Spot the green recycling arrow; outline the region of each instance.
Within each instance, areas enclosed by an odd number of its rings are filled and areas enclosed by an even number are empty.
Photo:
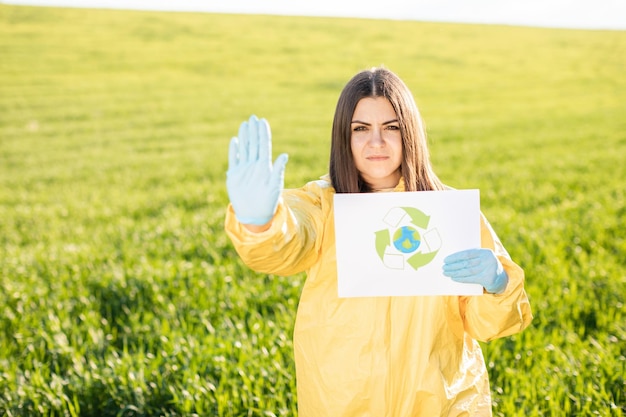
[[[427,228],[429,223],[430,217],[418,209],[411,207],[401,207],[411,218],[413,224],[423,229]]]
[[[437,254],[438,250],[428,253],[417,253],[410,257],[407,261],[415,270],[429,263]]]
[[[386,248],[390,245],[391,240],[390,239],[389,231],[385,229],[375,232],[376,236],[376,240],[375,244],[376,246],[376,250],[381,260],[383,260]]]

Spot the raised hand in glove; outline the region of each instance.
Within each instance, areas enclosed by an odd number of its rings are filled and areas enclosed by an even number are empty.
[[[248,121],[244,121],[240,126],[238,136],[231,139],[229,150],[229,164],[226,183],[229,198],[238,221],[243,224],[260,226],[268,224],[274,216],[284,184],[284,173],[288,155],[280,154],[272,166],[271,134],[269,123],[264,119],[259,120],[254,114]]]
[[[474,283],[482,285],[488,293],[501,294],[505,289],[508,282],[508,277],[501,263],[498,259],[493,251],[489,249],[479,248],[481,249],[471,249],[457,252],[448,256],[444,260],[443,273],[455,281],[463,283]]]

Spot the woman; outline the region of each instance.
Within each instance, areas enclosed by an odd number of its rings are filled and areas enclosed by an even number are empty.
[[[338,298],[333,209],[333,193],[445,190],[443,185],[432,170],[422,121],[410,91],[394,73],[381,67],[355,74],[340,94],[333,123],[330,165],[330,175],[296,190],[283,190],[286,155],[280,155],[272,166],[270,132],[268,122],[252,117],[241,125],[239,136],[230,142],[227,184],[230,201],[225,223],[226,231],[244,262],[256,271],[289,276],[306,270],[307,276],[299,304],[294,332],[294,341],[299,417],[384,416],[491,416],[491,399],[487,372],[478,340],[486,341],[516,333],[528,326],[532,317],[524,286],[524,275],[521,268],[513,262],[486,220],[481,218],[481,248],[456,253],[445,258],[444,273],[455,281],[481,284],[485,288],[483,296],[385,297]]]

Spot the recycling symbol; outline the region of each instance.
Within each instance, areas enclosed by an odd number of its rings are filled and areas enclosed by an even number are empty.
[[[436,228],[427,229],[431,218],[416,207],[393,207],[385,216],[383,221],[389,228],[375,232],[376,237],[375,242],[376,252],[385,266],[391,269],[405,269],[407,265],[416,270],[432,261],[441,247],[441,238]]]

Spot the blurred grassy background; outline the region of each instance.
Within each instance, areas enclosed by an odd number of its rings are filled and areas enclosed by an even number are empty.
[[[334,106],[344,84],[358,70],[382,64],[399,74],[412,89],[427,124],[435,169],[445,182],[457,188],[480,188],[482,208],[514,259],[524,267],[535,318],[531,328],[519,335],[483,345],[491,377],[495,416],[622,416],[625,410],[626,321],[624,317],[625,275],[626,32],[568,30],[376,20],[116,11],[0,6],[0,414],[97,416],[200,415],[246,416],[297,415],[290,335],[303,276],[279,277],[256,274],[241,264],[223,232],[227,143],[242,121],[254,112],[272,123],[275,153],[289,152],[286,185],[293,188],[326,173]]]

